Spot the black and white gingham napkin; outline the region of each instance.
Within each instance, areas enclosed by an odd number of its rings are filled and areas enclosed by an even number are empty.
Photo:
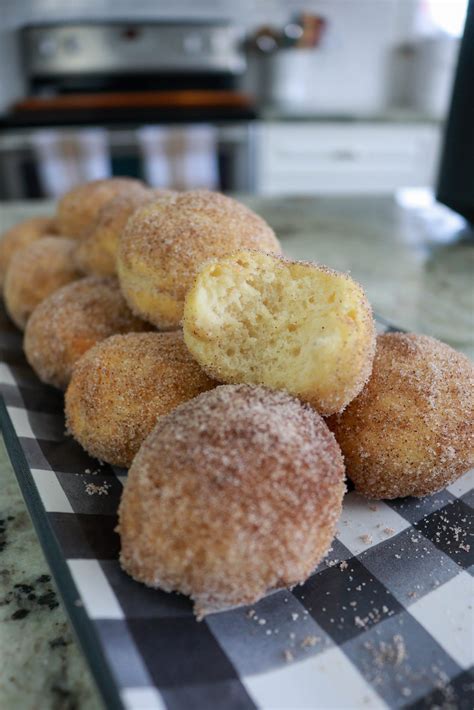
[[[118,563],[119,539],[114,529],[124,473],[96,462],[64,433],[63,395],[39,383],[23,358],[20,335],[0,312],[0,388],[4,404],[0,412],[6,443],[26,500],[61,593],[98,684],[109,708],[190,710],[306,709],[349,708],[437,708],[470,710],[474,705],[472,677],[473,636],[472,583],[474,544],[472,533],[473,476],[469,474],[433,497],[385,502],[369,502],[352,492],[347,495],[336,538],[330,554],[305,585],[272,594],[254,606],[212,615],[199,624],[193,617],[190,602],[184,597],[148,589],[123,574]]]

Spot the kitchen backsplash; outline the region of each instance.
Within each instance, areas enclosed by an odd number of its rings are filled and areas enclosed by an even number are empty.
[[[390,103],[391,62],[394,48],[410,35],[418,1],[413,0],[308,0],[304,3],[293,0],[220,0],[183,0],[171,4],[152,0],[77,0],[0,0],[0,111],[5,109],[13,100],[25,93],[19,54],[16,45],[16,30],[25,23],[46,22],[77,19],[117,19],[224,18],[233,19],[250,32],[261,24],[283,25],[294,13],[305,10],[322,15],[327,21],[327,32],[323,42],[310,59],[312,65],[306,89],[309,104],[317,110],[347,113],[363,113],[381,111]],[[248,83],[253,78],[249,72]]]

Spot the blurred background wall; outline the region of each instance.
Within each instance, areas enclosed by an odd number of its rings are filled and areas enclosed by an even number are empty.
[[[11,172],[7,158],[21,141],[35,152],[36,160],[43,160],[52,137],[38,142],[35,132],[49,128],[12,116],[12,105],[35,94],[22,57],[21,30],[25,26],[82,21],[93,23],[141,23],[167,21],[225,21],[240,27],[244,41],[245,68],[227,88],[252,97],[251,113],[225,122],[218,114],[198,116],[198,122],[212,128],[204,142],[215,152],[223,144],[219,159],[221,164],[226,153],[229,173],[220,186],[230,190],[243,189],[270,194],[281,191],[306,192],[368,190],[388,191],[401,184],[430,185],[434,181],[443,123],[449,101],[452,77],[467,4],[466,0],[269,0],[249,1],[183,0],[172,3],[150,0],[76,0],[3,0],[0,4],[0,111],[2,136],[3,174]],[[156,115],[137,116],[135,121],[112,122],[90,118],[86,128],[106,131],[105,137],[96,133],[91,139],[95,147],[131,142],[122,132],[157,125],[173,127],[186,125],[185,117],[169,119],[157,111]],[[304,16],[320,22],[318,37],[309,41],[299,34]],[[163,135],[148,134],[145,147],[142,139],[138,152],[160,154]],[[33,193],[55,192],[40,175]],[[11,186],[0,188],[4,196],[17,196],[18,188],[10,177]],[[103,160],[103,168],[92,168],[92,174],[115,170],[110,160]],[[56,132],[67,129],[70,138],[78,124],[70,121],[68,126],[55,126]],[[159,175],[149,164],[142,172]],[[196,114],[192,114],[188,125],[194,125]],[[246,120],[253,120],[250,132]]]

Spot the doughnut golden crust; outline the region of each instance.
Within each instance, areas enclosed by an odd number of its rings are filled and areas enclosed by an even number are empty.
[[[181,320],[185,295],[193,280],[200,265],[211,258],[223,256],[243,248],[253,248],[280,253],[280,245],[272,230],[264,220],[240,203],[219,193],[197,190],[177,194],[176,198],[166,203],[151,203],[135,212],[128,222],[120,240],[117,262],[118,274],[124,294],[132,310],[161,329],[178,328]]]
[[[66,395],[66,418],[68,430],[90,454],[113,465],[128,467],[143,441],[152,429],[158,417],[169,412],[177,405],[216,385],[204,373],[191,357],[184,344],[181,332],[165,333],[151,332],[112,336],[93,347],[76,364]]]
[[[119,194],[126,194],[130,190],[143,185],[141,181],[132,178],[118,177],[92,181],[79,185],[68,192],[59,200],[57,210],[57,222],[60,233],[72,238],[82,238],[94,222],[102,206]]]
[[[98,342],[114,334],[149,330],[149,326],[132,314],[120,292],[117,281],[111,278],[85,277],[69,284],[56,291],[37,306],[28,321],[25,332],[24,347],[26,358],[41,380],[61,389],[65,389],[69,383],[74,365],[85,352]]]
[[[25,328],[28,318],[39,303],[62,286],[80,277],[74,262],[73,255],[75,244],[74,240],[61,237],[42,237],[15,253],[10,262],[6,275],[4,287],[5,306],[10,317],[21,330]]]
[[[54,218],[39,216],[21,222],[15,225],[3,233],[0,238],[0,289],[3,289],[5,275],[10,261],[14,253],[28,245],[44,235],[51,235],[56,233],[56,224]]]
[[[345,489],[343,459],[338,445],[321,417],[312,409],[286,393],[248,385],[232,385],[217,387],[180,406],[170,414],[161,418],[135,458],[126,482],[119,510],[119,531],[121,538],[121,565],[131,576],[149,586],[169,591],[178,591],[192,597],[197,617],[233,606],[254,603],[270,590],[303,582],[312,572],[327,550],[333,537]]]
[[[144,186],[138,184],[131,186],[126,193],[117,195],[102,206],[95,221],[82,239],[78,241],[75,257],[78,268],[86,274],[102,276],[113,276],[116,272],[116,255],[119,237],[132,213],[139,207],[154,199],[158,199],[156,194]]]
[[[362,288],[348,276],[308,262],[289,261],[275,255],[245,251],[207,264],[202,268],[186,298],[183,323],[185,341],[192,354],[206,371],[217,380],[230,383],[241,382],[262,384],[273,389],[284,389],[312,405],[321,414],[326,415],[341,411],[361,390],[370,375],[375,347],[375,328],[371,310]]]
[[[413,334],[391,333],[378,336],[372,376],[365,388],[343,413],[328,420],[345,456],[348,476],[353,480],[357,491],[365,496],[378,499],[430,495],[443,488],[474,466],[474,366],[467,357],[434,338]]]

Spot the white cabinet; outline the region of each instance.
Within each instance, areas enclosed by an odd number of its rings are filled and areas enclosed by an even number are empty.
[[[265,195],[290,194],[389,193],[401,187],[430,186],[434,184],[441,140],[441,128],[437,124],[389,122],[333,122],[263,121],[258,124],[256,135],[256,192]]]

